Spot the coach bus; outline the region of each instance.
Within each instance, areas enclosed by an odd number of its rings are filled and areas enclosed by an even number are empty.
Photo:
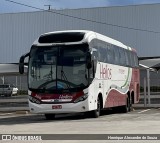
[[[33,44],[29,52],[21,56],[19,63],[19,71],[22,75],[24,72],[25,58],[28,57],[28,72],[29,106],[31,112],[36,113],[41,113],[45,115],[46,119],[51,119],[55,118],[55,115],[61,113],[70,113],[81,112],[95,118],[99,117],[102,109],[116,107],[123,112],[127,112],[131,110],[133,104],[139,102],[139,69],[138,58],[136,52],[133,48],[127,46],[120,42],[95,32],[82,30],[69,30],[67,31],[59,31],[47,33],[40,36]]]

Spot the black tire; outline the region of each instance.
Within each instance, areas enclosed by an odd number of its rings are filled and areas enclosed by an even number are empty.
[[[55,114],[45,114],[46,121],[47,120],[51,120],[55,119]]]
[[[132,103],[132,97],[130,98],[129,107],[129,112],[133,110]]]
[[[12,97],[13,93],[12,95],[12,91],[10,95],[8,96],[11,97]]]
[[[11,97],[12,96],[12,92],[11,94],[7,94],[6,97]]]
[[[97,99],[97,109],[92,111],[91,112],[92,117],[94,118],[98,118],[100,116],[101,112],[101,102],[99,96]]]
[[[125,113],[129,112],[130,108],[130,104],[128,96],[126,99],[126,105],[120,107],[121,110],[119,110],[123,113]]]

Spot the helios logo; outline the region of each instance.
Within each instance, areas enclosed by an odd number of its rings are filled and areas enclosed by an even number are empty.
[[[72,99],[74,97],[70,95],[61,95],[60,94],[59,99]]]
[[[107,65],[105,66],[104,67],[102,63],[100,66],[100,78],[109,79],[113,78],[112,77],[112,69],[107,67]]]

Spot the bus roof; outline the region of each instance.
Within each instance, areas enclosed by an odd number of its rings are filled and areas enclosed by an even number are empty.
[[[78,38],[79,40],[80,41],[75,41],[73,42],[69,41],[69,42],[67,41],[63,42],[63,44],[68,43],[68,44],[75,43],[89,42],[93,39],[95,39],[95,38],[106,42],[111,44],[116,45],[123,48],[127,49],[128,47],[131,51],[131,48],[118,41],[106,36],[93,31],[85,30],[66,30],[64,31],[57,31],[45,33],[40,36],[33,44],[36,45],[44,45],[54,43],[54,41],[49,43],[45,42],[39,42],[40,38],[43,38],[48,36],[48,37],[53,35],[64,34],[80,33],[83,33],[83,37],[82,39]],[[61,42],[62,41],[58,42],[61,43]],[[55,43],[57,43],[56,41]]]

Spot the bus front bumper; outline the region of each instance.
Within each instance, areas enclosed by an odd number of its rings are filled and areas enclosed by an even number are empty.
[[[62,113],[73,113],[84,112],[92,110],[94,110],[93,105],[93,103],[89,102],[87,98],[86,100],[76,103],[71,103],[55,104],[41,104],[31,103],[33,102],[29,101],[29,106],[30,112],[35,113],[51,113],[55,114]]]

